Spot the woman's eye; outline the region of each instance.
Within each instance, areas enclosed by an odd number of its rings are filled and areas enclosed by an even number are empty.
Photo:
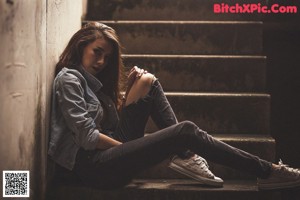
[[[102,51],[99,49],[94,49],[94,53],[97,55],[101,55]]]

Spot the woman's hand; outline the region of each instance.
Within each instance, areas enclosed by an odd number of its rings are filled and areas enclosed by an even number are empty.
[[[138,68],[139,67],[135,66],[130,70],[128,77],[128,86],[132,85],[136,79],[140,78],[142,75],[148,73],[146,70]]]
[[[129,92],[132,86],[136,79],[138,79],[144,74],[148,73],[147,70],[141,69],[136,66],[134,66],[130,71],[128,77],[127,89],[126,92],[125,97],[126,99],[127,95]]]

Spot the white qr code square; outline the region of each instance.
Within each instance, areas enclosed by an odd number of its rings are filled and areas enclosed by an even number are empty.
[[[29,197],[29,171],[24,171],[15,170],[11,171],[3,171],[3,197]]]

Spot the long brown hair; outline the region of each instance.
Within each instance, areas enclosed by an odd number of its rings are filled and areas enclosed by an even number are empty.
[[[60,70],[64,67],[75,69],[77,69],[81,66],[83,51],[85,47],[89,44],[93,42],[97,39],[104,36],[111,43],[113,47],[113,54],[110,58],[107,66],[96,77],[103,85],[102,91],[109,96],[110,96],[118,108],[121,104],[121,99],[120,90],[124,90],[124,67],[123,62],[121,56],[121,46],[117,35],[114,29],[104,24],[96,22],[90,22],[85,25],[78,31],[73,35],[69,42],[67,46],[59,58],[59,60],[56,66],[55,73],[58,74]]]

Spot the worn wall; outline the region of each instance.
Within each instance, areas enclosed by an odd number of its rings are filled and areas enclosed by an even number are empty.
[[[46,154],[47,144],[47,132],[48,126],[51,85],[55,63],[70,37],[80,27],[82,11],[82,2],[70,0],[32,0],[28,1],[10,0],[0,0],[0,101],[0,165],[1,175],[3,170],[30,170],[31,188],[31,199],[42,199],[44,189],[45,191],[47,158]],[[2,197],[2,178],[0,192]]]
[[[1,28],[0,37],[0,83],[1,87],[0,94],[0,163],[0,170],[30,170],[31,176],[31,189],[37,186],[36,180],[39,173],[36,169],[38,165],[43,166],[40,159],[42,157],[35,152],[44,153],[41,142],[42,134],[42,107],[45,101],[44,96],[44,80],[43,80],[46,64],[46,9],[45,2],[36,0],[28,1],[9,1],[1,0],[0,23]],[[1,197],[2,195],[2,186],[1,188]]]
[[[67,44],[72,35],[80,28],[81,24],[81,20],[84,2],[79,1],[67,0],[51,0],[53,1],[48,0],[47,7],[47,58],[46,56],[47,64],[47,74],[46,99],[50,100],[51,98],[52,81],[54,77],[55,64],[56,64],[60,55]],[[46,182],[49,184],[53,176],[54,170],[54,164],[49,158],[48,160],[46,173],[47,178]],[[50,101],[47,101],[46,107],[46,121],[49,121],[49,117]],[[45,141],[48,141],[48,136],[49,124],[45,124],[46,128],[46,136]]]

